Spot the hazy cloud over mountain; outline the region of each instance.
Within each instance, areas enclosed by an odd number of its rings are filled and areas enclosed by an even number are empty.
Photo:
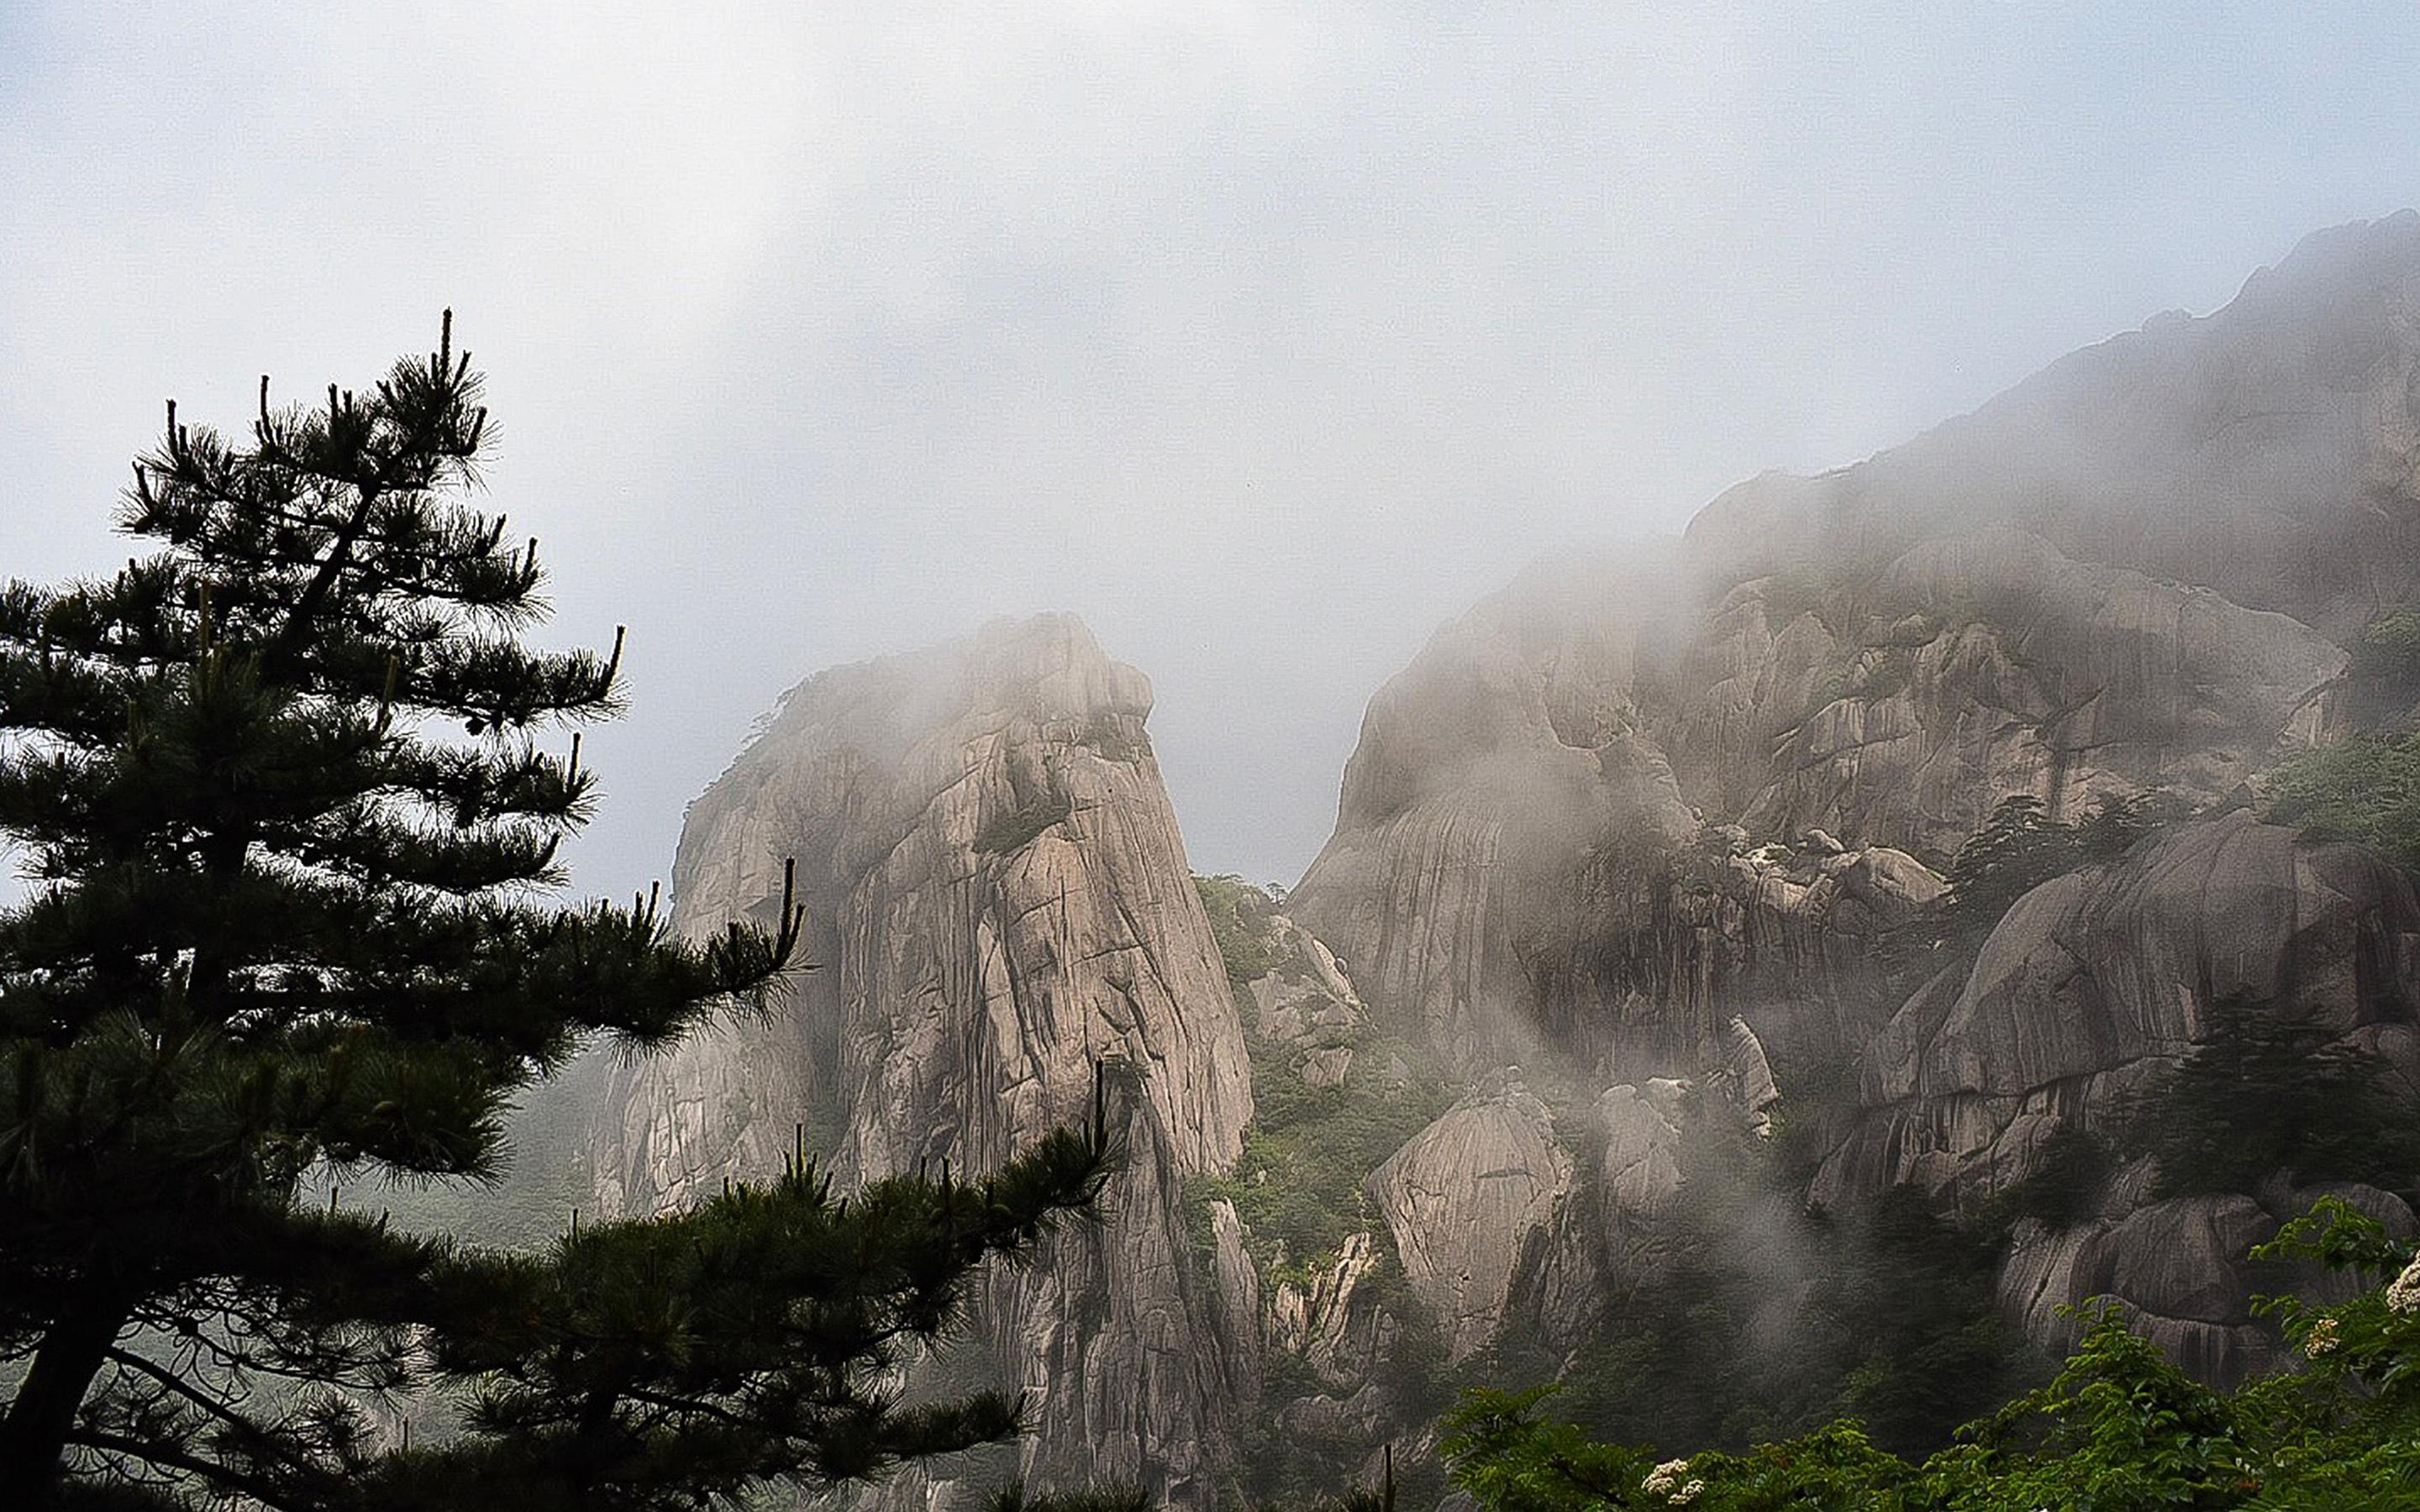
[[[1542,553],[1600,536],[1673,529],[1720,486],[1764,467],[1825,468],[1901,440],[2066,351],[2173,305],[2207,311],[2306,230],[2420,202],[2420,121],[2408,107],[2420,21],[2407,6],[2202,7],[2193,26],[2102,6],[1361,7],[1095,4],[311,8],[271,25],[256,7],[7,7],[0,19],[0,576],[102,571],[125,554],[103,513],[172,393],[190,418],[241,423],[260,371],[298,397],[431,342],[442,305],[491,373],[502,440],[491,501],[547,543],[565,638],[599,642],[632,625],[634,715],[591,743],[609,801],[577,859],[582,887],[624,890],[667,869],[679,814],[783,688],[820,667],[935,639],[1000,613],[1069,608],[1158,684],[1155,732],[1198,866],[1292,880],[1326,834],[1363,700],[1447,617]]]

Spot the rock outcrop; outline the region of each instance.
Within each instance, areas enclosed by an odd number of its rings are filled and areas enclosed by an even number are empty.
[[[1435,1314],[1446,1335],[1450,1358],[1458,1362],[1489,1341],[1502,1319],[1522,1249],[1550,1220],[1572,1178],[1571,1159],[1555,1138],[1551,1113],[1536,1096],[1516,1083],[1458,1103],[1406,1144],[1368,1178],[1368,1190],[1393,1236],[1405,1275],[1416,1291]]]
[[[1309,1087],[1325,1089],[1341,1088],[1350,1073],[1357,1045],[1370,1026],[1368,1011],[1336,957],[1322,941],[1284,914],[1273,914],[1266,922],[1269,942],[1280,957],[1277,966],[1249,981],[1248,989],[1251,1011],[1251,1032],[1287,1054],[1292,1071]]]
[[[2000,1304],[2032,1336],[2056,1348],[2069,1347],[2081,1334],[2080,1307],[2104,1298],[2124,1305],[2133,1326],[2199,1379],[2230,1387],[2286,1365],[2288,1357],[2273,1329],[2257,1320],[2248,1304],[2255,1292],[2285,1290],[2321,1299],[2350,1294],[2350,1278],[2316,1272],[2285,1277],[2257,1276],[2245,1255],[2323,1196],[2338,1196],[2380,1220],[2397,1238],[2415,1233],[2414,1215],[2399,1196],[2352,1183],[2297,1190],[2277,1182],[2258,1194],[2184,1196],[2133,1206],[2127,1186],[2139,1187],[2146,1171],[2119,1182],[2121,1214],[2056,1228],[2029,1218],[2018,1225],[1999,1280]]]
[[[1336,833],[1290,899],[1290,911],[1345,958],[1373,1019],[1436,1054],[1468,1086],[1514,1064],[1559,1107],[1598,1110],[1606,1166],[1587,1201],[1512,1217],[1530,1233],[1509,1308],[1570,1320],[1586,1313],[1586,1232],[1607,1212],[1643,1211],[1681,1178],[1669,1124],[1637,1088],[1676,1076],[1778,1084],[1844,1088],[1793,1139],[1822,1157],[1808,1197],[1850,1206],[1907,1181],[1967,1211],[2026,1175],[2053,1130],[2104,1127],[2130,1089],[2192,1053],[2226,996],[2317,1015],[2420,1084],[2420,964],[2410,880],[2366,851],[2313,842],[2254,817],[2252,779],[2291,752],[2344,736],[2360,715],[2346,650],[2366,623],[2420,594],[2420,215],[2316,236],[2210,317],[2170,316],[2064,361],[1973,413],[1888,453],[1818,478],[1760,477],[1709,504],[1679,543],[1544,564],[1446,628],[1373,700],[1342,789]],[[2157,1254],[2217,1256],[2280,1214],[2255,1195],[2154,1202],[2139,1193],[2074,1233],[2029,1233],[2008,1260],[2003,1300],[2046,1343],[2052,1308],[2095,1286],[2130,1298],[2195,1366],[2221,1376],[2257,1365],[2239,1253],[2191,1283]],[[2129,799],[2200,815],[2123,857],[2062,876],[2022,899],[1982,946],[1920,983],[1908,981],[1910,927],[1944,905],[1945,870],[2007,798],[2024,796],[2064,824]]]
[[[1449,1063],[1470,1069],[1520,1058],[1533,1031],[1521,1009],[1542,1005],[1531,980],[1537,971],[1587,972],[1565,949],[1570,939],[1641,911],[1665,858],[1697,825],[1665,762],[1640,735],[1633,692],[1637,638],[1628,616],[1555,625],[1519,595],[1494,602],[1438,633],[1418,660],[1373,699],[1344,779],[1337,834],[1289,900],[1290,910],[1350,964],[1355,982],[1389,1027],[1433,1046]],[[1665,1034],[1660,1021],[1641,1021],[1641,1032]]]
[[[1137,1479],[1179,1506],[1214,1501],[1249,1342],[1227,1338],[1240,1299],[1214,1295],[1195,1271],[1179,1192],[1184,1178],[1231,1165],[1252,1108],[1242,1031],[1144,729],[1151,691],[1140,673],[1109,660],[1072,618],[994,624],[968,640],[819,674],[794,691],[756,742],[690,810],[675,871],[675,928],[699,934],[777,903],[783,858],[797,858],[817,964],[774,1022],[706,1035],[624,1076],[596,1137],[597,1201],[609,1211],[652,1211],[731,1176],[773,1168],[801,1122],[830,1143],[844,1183],[949,1159],[959,1170],[986,1168],[1085,1110],[1099,1064],[1125,1092],[1126,1162],[1101,1224],[1074,1227],[1052,1240],[1039,1265],[988,1274],[974,1328],[980,1349],[1027,1395],[1038,1429],[1022,1449],[1023,1470],[1058,1484]]]
[[[2127,1091],[2205,1040],[2215,1003],[2252,1000],[2327,1026],[2420,1073],[2420,903],[2409,875],[2360,846],[2315,842],[2240,810],[2149,840],[2118,863],[2059,876],[2022,897],[1991,933],[1966,971],[1921,989],[1870,1044],[1861,1065],[1864,1119],[1816,1177],[1813,1195],[1825,1202],[1906,1181],[1978,1201],[2029,1171],[2031,1150],[2063,1121],[2107,1130]]]

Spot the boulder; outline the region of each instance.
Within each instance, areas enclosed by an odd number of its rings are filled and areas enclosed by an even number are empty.
[[[1488,1342],[1501,1319],[1523,1247],[1550,1222],[1572,1180],[1572,1162],[1554,1135],[1551,1113],[1536,1096],[1515,1082],[1489,1094],[1465,1099],[1416,1135],[1368,1178],[1367,1190],[1393,1236],[1407,1280],[1438,1319],[1452,1361],[1460,1361]]]

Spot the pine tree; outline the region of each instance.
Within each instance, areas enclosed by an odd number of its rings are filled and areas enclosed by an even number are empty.
[[[842,1198],[801,1151],[774,1181],[737,1184],[688,1211],[574,1232],[543,1257],[464,1256],[442,1270],[426,1338],[435,1374],[472,1400],[463,1434],[442,1446],[362,1459],[308,1504],[381,1512],[466,1512],[506,1505],[520,1512],[610,1512],[732,1505],[747,1492],[783,1482],[810,1489],[876,1477],[901,1463],[1001,1442],[1021,1429],[1021,1402],[996,1391],[907,1405],[898,1397],[896,1370],[960,1320],[968,1278],[985,1258],[1024,1257],[1062,1214],[1090,1209],[1113,1160],[1105,1086],[1097,1085],[1090,1122],[1055,1133],[985,1180],[963,1183],[947,1172],[887,1178]]]
[[[2203,1037],[2182,1062],[2148,1084],[2123,1110],[2124,1138],[2133,1152],[2153,1155],[2159,1173],[2152,1191],[2159,1197],[2253,1191],[2265,1180],[2281,1173],[2299,1185],[2340,1180],[2406,1189],[2420,1160],[2420,1135],[2415,1135],[2390,1061],[2352,1041],[2309,1007],[2235,994],[2211,1003]]]
[[[557,844],[589,817],[595,791],[568,726],[616,713],[619,654],[533,650],[520,636],[545,612],[536,548],[467,503],[490,429],[469,356],[452,351],[450,316],[435,353],[400,362],[366,394],[330,390],[321,407],[260,409],[246,444],[177,423],[137,467],[118,523],[151,548],[106,579],[0,589],[0,831],[20,846],[30,891],[0,918],[0,1487],[22,1504],[420,1505],[403,1492],[434,1466],[480,1484],[555,1480],[580,1504],[582,1474],[683,1505],[768,1473],[855,1473],[903,1455],[1007,1432],[1008,1403],[898,1412],[868,1383],[893,1339],[940,1326],[968,1268],[1089,1199],[1108,1158],[1101,1129],[1068,1134],[985,1183],[904,1182],[838,1200],[807,1165],[681,1215],[589,1229],[537,1259],[481,1255],[300,1198],[318,1174],[477,1181],[496,1174],[506,1102],[600,1033],[642,1049],[672,1042],[721,1005],[755,1009],[794,960],[799,915],[691,944],[668,938],[653,904],[556,906]],[[477,1386],[471,1435],[447,1449],[395,1452],[373,1433],[361,1401],[438,1380]]]

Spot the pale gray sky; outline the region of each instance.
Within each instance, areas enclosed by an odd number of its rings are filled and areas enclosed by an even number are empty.
[[[2307,230],[2420,202],[2420,12],[2408,5],[1285,5],[1230,0],[1121,5],[670,5],[95,6],[0,3],[0,575],[45,579],[121,561],[105,512],[172,393],[189,417],[240,424],[261,371],[294,394],[362,380],[430,340],[442,305],[490,374],[502,440],[489,502],[543,537],[566,640],[632,625],[633,715],[591,739],[607,806],[575,857],[582,888],[623,891],[667,872],[682,806],[721,768],[780,691],[818,668],[957,633],[996,613],[1072,609],[1158,686],[1154,730],[1198,867],[1291,881],[1324,840],[1364,701],[1435,627],[1536,557],[1583,541],[1674,528],[1718,488],[1760,469],[1835,466],[1906,438],[2062,353],[2173,306],[2206,312]]]

